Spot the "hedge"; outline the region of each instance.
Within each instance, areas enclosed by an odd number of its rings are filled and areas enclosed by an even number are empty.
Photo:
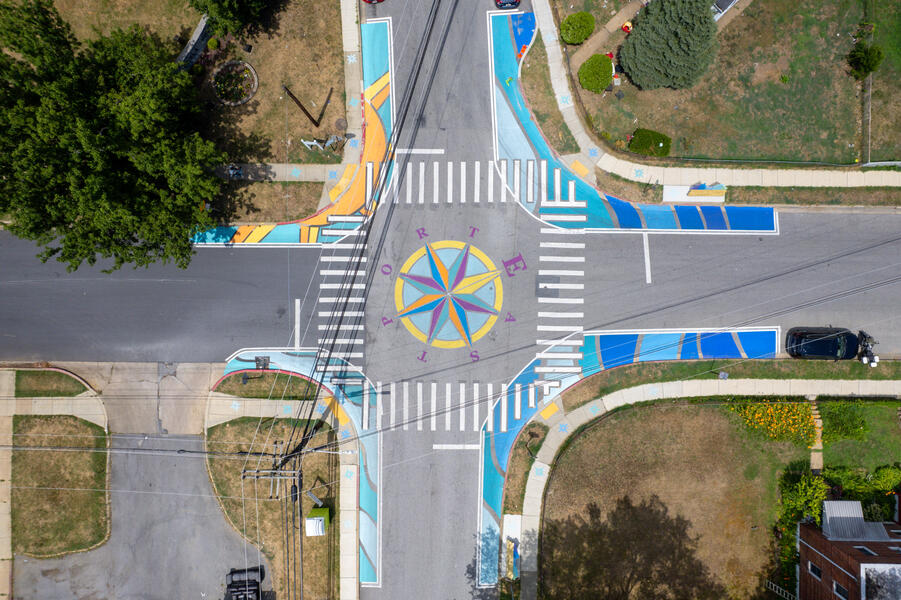
[[[560,28],[560,35],[564,42],[575,45],[583,43],[593,32],[595,27],[595,19],[593,15],[587,12],[577,12],[564,19]]]
[[[636,153],[651,156],[664,157],[669,155],[671,148],[671,138],[661,133],[652,130],[639,128],[635,130],[633,136],[628,145],[629,150]]]
[[[580,84],[584,89],[597,93],[601,93],[612,83],[613,71],[612,61],[608,56],[600,54],[595,54],[583,63],[578,72],[578,76]]]

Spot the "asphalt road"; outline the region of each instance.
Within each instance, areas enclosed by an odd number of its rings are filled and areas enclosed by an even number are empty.
[[[17,556],[14,562],[15,594],[16,598],[67,600],[94,598],[130,600],[168,600],[172,598],[205,598],[218,600],[224,596],[225,576],[230,568],[245,568],[245,557],[249,566],[257,566],[266,560],[226,522],[214,497],[202,456],[113,453],[111,472],[111,534],[109,540],[97,549],[60,558],[38,560]],[[145,439],[141,436],[114,436],[114,448],[203,449],[202,438],[193,436]],[[272,589],[268,575],[263,588]]]
[[[0,256],[4,257],[0,276],[0,360],[219,362],[241,347],[282,347],[293,344],[294,298],[305,298],[300,323],[305,326],[313,317],[319,276],[316,270],[320,249],[199,248],[189,268],[182,270],[172,265],[155,265],[137,270],[127,266],[111,274],[102,273],[104,266],[83,266],[74,273],[67,273],[64,266],[54,261],[43,264],[35,257],[39,250],[35,245],[0,230]],[[301,345],[316,345],[315,327],[306,329]]]

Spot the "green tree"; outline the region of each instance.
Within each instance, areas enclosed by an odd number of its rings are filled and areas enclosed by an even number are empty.
[[[262,20],[263,16],[272,3],[270,0],[189,0],[189,4],[198,11],[205,14],[210,18],[212,26],[218,33],[223,34],[229,32],[237,33],[246,26],[257,24]]]
[[[787,525],[791,525],[807,516],[813,517],[818,526],[821,521],[822,505],[827,496],[829,486],[823,477],[809,473],[804,473],[796,481],[786,480],[782,482],[782,514],[779,521]]]
[[[716,28],[710,8],[710,0],[656,0],[647,5],[636,18],[633,31],[627,38],[620,51],[619,59],[623,68],[635,85],[643,89],[654,89],[662,87],[679,88],[689,88],[696,84],[712,62],[717,51]]]
[[[103,258],[112,260],[112,269],[127,263],[142,267],[156,261],[172,262],[186,268],[193,252],[191,237],[214,224],[204,205],[218,197],[221,183],[211,170],[226,161],[225,156],[199,134],[200,117],[195,87],[188,73],[181,70],[161,40],[137,28],[118,30],[80,47],[67,24],[59,17],[50,0],[24,0],[20,4],[3,3],[0,10],[0,76],[7,83],[0,92],[0,212],[8,214],[12,222],[8,228],[13,234],[42,244],[41,260],[54,257],[72,270]]]
[[[867,45],[863,40],[859,40],[853,47],[847,58],[853,76],[859,80],[863,80],[878,68],[884,57],[884,53],[880,46],[874,45]]]

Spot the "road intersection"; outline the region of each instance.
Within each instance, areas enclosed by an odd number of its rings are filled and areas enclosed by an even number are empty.
[[[355,569],[364,599],[491,597],[500,572],[502,484],[513,439],[529,419],[550,419],[554,399],[569,385],[600,370],[640,361],[715,358],[743,360],[781,355],[782,332],[795,324],[834,324],[866,329],[880,338],[882,355],[901,355],[901,319],[894,309],[901,276],[901,215],[860,212],[780,212],[761,207],[637,205],[600,193],[550,150],[530,116],[517,84],[518,66],[536,33],[528,1],[517,11],[495,12],[491,2],[396,2],[368,7],[362,30],[363,103],[366,117],[363,161],[336,185],[335,208],[305,233],[230,229],[207,235],[188,271],[154,265],[146,271],[106,276],[91,268],[72,275],[30,259],[35,247],[0,233],[0,245],[10,261],[0,280],[0,359],[227,361],[226,373],[252,367],[256,355],[268,355],[271,367],[322,381],[334,400],[324,408],[338,414],[343,438],[360,440],[359,515]],[[240,247],[248,238],[264,242],[269,235],[278,243]]]

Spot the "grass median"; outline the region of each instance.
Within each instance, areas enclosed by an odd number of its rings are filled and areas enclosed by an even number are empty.
[[[317,385],[303,378],[285,373],[269,371],[234,373],[225,377],[215,386],[214,391],[242,398],[296,400],[309,400],[315,397],[318,389]]]
[[[581,150],[565,122],[557,104],[557,100],[552,87],[546,49],[540,35],[536,33],[536,37],[522,65],[521,80],[524,95],[528,102],[530,110],[537,120],[541,131],[552,148],[562,155],[577,153]]]
[[[722,371],[734,379],[752,378],[762,379],[889,380],[901,379],[901,361],[889,360],[880,361],[878,368],[871,368],[856,361],[812,361],[785,359],[769,360],[749,360],[738,362],[731,360],[681,361],[640,363],[600,372],[585,379],[562,394],[562,402],[566,412],[571,411],[593,400],[618,390],[648,383],[658,383],[696,379],[716,379]]]
[[[44,450],[17,449],[12,452],[12,478],[11,511],[12,546],[15,553],[43,557],[85,550],[100,544],[107,538],[110,528],[107,487],[107,434],[101,427],[72,416],[30,416],[16,415],[13,419],[13,440],[16,447],[48,448]],[[85,451],[53,451],[49,447],[85,448]]]
[[[85,386],[73,377],[61,372],[48,370],[16,370],[15,391],[17,397],[71,397],[76,396],[86,391]]]
[[[264,469],[272,467],[272,459],[254,457],[248,459],[209,455],[208,465],[213,487],[231,524],[267,558],[277,598],[292,598],[301,594],[308,598],[338,598],[339,525],[338,521],[339,465],[338,456],[333,454],[312,453],[306,455],[302,462],[303,488],[299,490],[300,516],[296,516],[297,505],[289,500],[292,481],[280,481],[279,499],[270,498],[271,480],[242,479],[243,469]],[[207,448],[211,451],[227,451],[272,452],[275,439],[284,444],[295,425],[302,430],[304,422],[291,419],[276,419],[240,418],[210,428],[207,432]],[[325,536],[306,537],[298,519],[305,517],[315,505],[305,491],[310,491],[329,508],[331,524]],[[303,584],[301,592],[300,578],[290,574],[299,572],[300,565],[292,565],[286,552],[286,532],[293,528],[294,534],[287,543],[292,557],[302,554]],[[325,424],[310,443],[316,445],[335,441],[335,433]],[[302,553],[298,551],[302,540]]]

